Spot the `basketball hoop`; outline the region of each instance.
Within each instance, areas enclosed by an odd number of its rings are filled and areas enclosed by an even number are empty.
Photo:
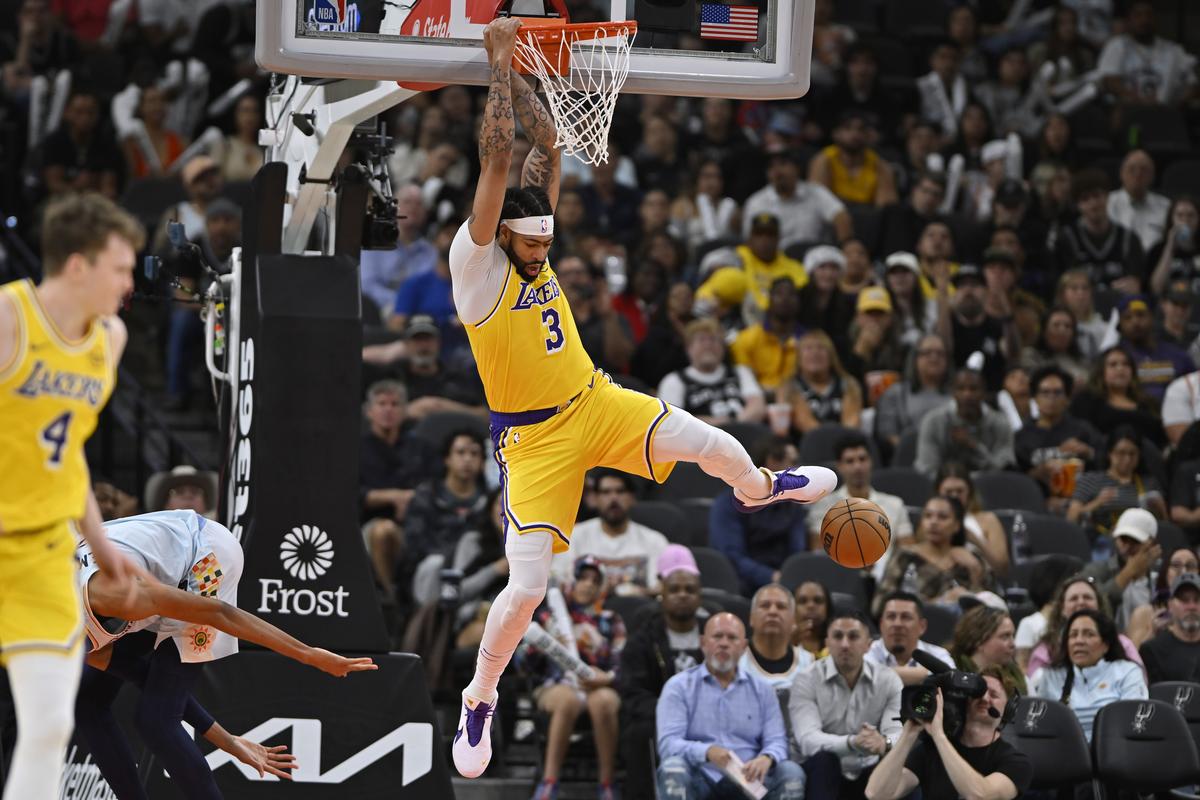
[[[518,33],[514,61],[519,71],[535,76],[540,82],[555,120],[557,131],[556,145],[567,155],[573,155],[590,164],[597,165],[608,161],[608,137],[619,93],[629,73],[631,47],[637,28],[636,21],[569,24],[560,19],[522,18],[523,25]]]

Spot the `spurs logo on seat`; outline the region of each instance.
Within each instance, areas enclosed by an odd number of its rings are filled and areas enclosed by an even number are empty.
[[[1132,729],[1134,733],[1144,733],[1155,712],[1154,704],[1148,703],[1139,703],[1138,707],[1131,724]]]
[[[1023,729],[1031,732],[1036,730],[1041,719],[1045,715],[1047,708],[1046,701],[1034,701],[1028,706],[1024,720],[1022,724]]]

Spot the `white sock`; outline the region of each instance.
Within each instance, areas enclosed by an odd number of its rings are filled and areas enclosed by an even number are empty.
[[[722,480],[751,498],[765,498],[771,492],[771,478],[757,468],[742,444],[728,432],[702,422],[684,410],[671,405],[671,412],[659,427],[652,444],[652,460],[657,463],[672,461],[694,462],[706,473]]]
[[[534,612],[545,596],[553,553],[551,535],[545,531],[534,531],[520,536],[510,528],[507,535],[505,551],[509,566],[509,582],[493,602],[486,621],[478,656],[474,678],[464,691],[464,696],[490,703],[495,701],[497,684],[528,627]]]
[[[52,800],[58,797],[66,750],[74,725],[74,705],[82,668],[82,656],[76,651],[68,655],[45,652],[34,652],[9,656],[7,667],[16,713],[18,732],[10,770],[3,796],[4,800]]]

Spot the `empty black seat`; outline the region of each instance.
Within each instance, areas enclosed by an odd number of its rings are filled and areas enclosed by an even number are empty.
[[[421,419],[413,428],[413,434],[427,442],[437,454],[440,462],[440,454],[446,438],[452,433],[461,430],[467,430],[487,441],[490,435],[487,423],[478,417],[468,414],[452,411],[432,413]]]
[[[710,498],[687,498],[676,501],[676,505],[685,518],[686,529],[691,541],[681,543],[707,546],[709,542],[709,523],[711,511],[714,500]]]
[[[674,504],[662,501],[641,501],[634,505],[630,511],[630,517],[633,521],[664,534],[671,542],[679,541],[679,537],[685,537],[690,541],[690,536],[684,515]]]
[[[1087,740],[1074,712],[1064,704],[1050,699],[1023,697],[1019,702],[1014,718],[1003,730],[1004,738],[1030,758],[1034,771],[1031,789],[1062,789],[1091,780],[1092,761]]]
[[[1157,699],[1118,701],[1103,707],[1096,716],[1093,729],[1092,752],[1096,775],[1106,788],[1106,796],[1115,797],[1115,790],[1126,789],[1145,793],[1165,791],[1197,782],[1200,778],[1200,757],[1184,716],[1171,704]]]
[[[1085,532],[1081,527],[1062,518],[1031,514],[1026,518],[1029,549],[1032,556],[1060,553],[1073,556],[1086,563],[1091,561],[1091,545]]]
[[[1175,707],[1183,716],[1191,733],[1193,741],[1200,747],[1200,684],[1186,681],[1163,681],[1150,686],[1149,693],[1152,699],[1164,701]]]
[[[700,578],[702,587],[717,589],[736,596],[740,594],[740,579],[735,569],[729,560],[721,553],[713,548],[702,546],[696,546],[691,548],[700,572]]]
[[[875,468],[872,473],[871,484],[874,489],[900,497],[906,505],[921,506],[933,495],[934,487],[931,480],[911,467]]]
[[[1023,473],[1007,471],[988,471],[974,473],[972,478],[984,509],[1021,509],[1045,514],[1046,510],[1045,496],[1037,482]]]

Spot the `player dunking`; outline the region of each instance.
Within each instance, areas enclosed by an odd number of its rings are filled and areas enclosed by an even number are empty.
[[[663,482],[678,460],[693,462],[734,488],[735,502],[747,512],[781,500],[809,503],[836,488],[837,474],[823,467],[798,467],[776,473],[758,469],[734,437],[652,397],[619,387],[593,365],[580,340],[567,300],[546,258],[554,233],[554,208],[558,199],[559,162],[553,121],[522,77],[510,72],[519,20],[507,18],[490,22],[483,34],[490,65],[490,85],[479,140],[481,170],[470,219],[457,233],[449,254],[454,300],[477,362],[491,412],[491,431],[504,488],[504,504],[509,582],[490,608],[472,682],[466,687],[452,754],[458,771],[467,778],[482,775],[491,758],[490,729],[498,681],[546,591],[552,554],[567,550],[586,471],[601,465]],[[533,142],[518,189],[506,187],[515,134],[514,111]]]
[[[112,547],[103,533],[100,510],[92,493],[83,449],[113,388],[116,366],[127,338],[124,326],[114,315],[133,286],[135,254],[145,239],[138,222],[105,198],[95,194],[69,197],[48,207],[42,226],[43,282],[38,286],[23,280],[0,287],[0,660],[8,668],[19,732],[4,796],[5,800],[46,800],[57,797],[82,663],[80,601],[76,584],[74,554],[76,525],[104,570],[124,588],[134,567]]]

